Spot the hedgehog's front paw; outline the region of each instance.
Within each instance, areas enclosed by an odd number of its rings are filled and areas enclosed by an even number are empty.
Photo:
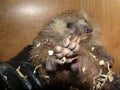
[[[56,45],[54,49],[56,58],[57,58],[57,62],[60,64],[66,63],[70,63],[74,60],[78,58],[78,53],[77,53],[79,50],[80,44],[79,46],[80,38],[79,36],[74,37],[71,41],[71,37],[73,37],[71,35],[69,36],[63,40],[62,44],[60,45]]]

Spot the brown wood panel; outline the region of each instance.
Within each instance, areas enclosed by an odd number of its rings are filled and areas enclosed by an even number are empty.
[[[23,49],[26,45],[31,44],[31,43],[33,39],[36,35],[39,30],[40,30],[41,26],[45,24],[49,19],[57,13],[59,13],[63,11],[64,10],[70,10],[77,9],[80,7],[79,2],[80,4],[79,0],[0,0],[0,60],[9,60],[10,58],[14,56]]]
[[[101,39],[103,42],[103,44],[109,53],[115,58],[114,71],[117,72],[115,71],[120,71],[120,55],[119,57],[120,53],[120,0],[81,0],[80,7],[86,11],[87,11],[89,15],[95,18],[99,24],[101,28]]]
[[[96,19],[99,24],[101,28],[101,39],[103,42],[103,44],[105,47],[113,56],[115,58],[114,71],[118,71],[120,68],[120,59],[119,55],[120,51],[120,0],[1,0],[0,3],[0,50],[0,60],[7,60],[15,55],[23,49],[25,45],[31,44],[31,43],[33,39],[36,35],[39,30],[40,30],[41,26],[45,24],[49,19],[57,13],[59,13],[65,10],[70,10],[82,8],[83,9],[91,16]]]

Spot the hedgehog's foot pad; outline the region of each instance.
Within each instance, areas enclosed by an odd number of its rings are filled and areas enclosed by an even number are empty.
[[[78,58],[77,53],[75,53],[79,50],[80,44],[79,46],[80,38],[79,36],[74,37],[71,41],[71,37],[73,36],[69,35],[68,37],[64,39],[61,45],[56,45],[54,49],[56,58],[59,58],[56,60],[61,60],[57,62],[59,63],[60,65],[62,61],[62,65],[64,63],[70,63],[77,58]]]

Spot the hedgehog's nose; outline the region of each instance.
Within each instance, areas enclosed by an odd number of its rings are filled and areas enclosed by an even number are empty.
[[[93,31],[92,27],[88,26],[85,26],[84,28],[84,32],[87,33],[91,33]]]

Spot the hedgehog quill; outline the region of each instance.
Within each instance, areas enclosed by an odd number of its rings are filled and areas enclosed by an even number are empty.
[[[105,84],[113,81],[113,71],[112,73],[111,68],[112,66],[114,61],[112,56],[108,54],[102,45],[99,39],[99,29],[96,24],[86,13],[77,11],[65,11],[65,12],[55,17],[41,30],[40,31],[36,37],[33,42],[33,48],[31,51],[31,55],[30,59],[36,67],[40,66],[38,70],[40,76],[47,85],[53,85],[62,84],[69,85],[76,88],[86,90],[84,89],[90,90],[88,89],[97,90],[106,89]]]

